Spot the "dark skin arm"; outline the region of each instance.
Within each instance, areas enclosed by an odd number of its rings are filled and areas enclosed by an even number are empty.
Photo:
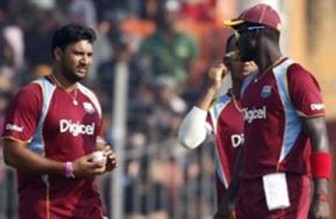
[[[229,186],[226,194],[223,200],[220,204],[216,213],[214,217],[214,219],[229,219],[234,218],[234,214],[235,198],[236,198],[240,182],[240,173],[242,169],[244,160],[243,158],[244,156],[244,149],[243,145],[241,145],[238,153],[237,158],[234,169],[231,182]]]
[[[6,139],[4,142],[4,146],[3,150],[5,163],[21,172],[29,174],[47,174],[60,175],[65,176],[65,162],[62,162],[49,159],[34,152],[29,149],[27,144],[22,142]],[[72,161],[73,165],[73,172],[76,177],[84,177],[102,174],[105,172],[105,167],[94,163],[90,162],[92,154],[88,154],[78,158]]]
[[[326,124],[325,119],[322,115],[318,117],[308,118],[303,118],[303,124],[306,132],[310,137],[311,142],[313,147],[313,153],[320,152],[325,152],[330,153]],[[319,198],[321,194],[329,194],[329,184],[327,179],[319,178],[314,178],[313,185],[314,185],[313,190],[313,199],[311,204],[310,213],[310,218],[317,219],[326,219],[331,218],[331,214],[330,207],[329,203],[327,201],[321,200]]]

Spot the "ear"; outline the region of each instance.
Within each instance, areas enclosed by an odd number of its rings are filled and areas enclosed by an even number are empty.
[[[60,61],[63,54],[63,52],[61,48],[57,47],[56,47],[53,52],[54,57],[56,61]]]

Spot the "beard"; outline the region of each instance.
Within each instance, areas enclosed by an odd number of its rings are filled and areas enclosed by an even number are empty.
[[[80,81],[84,79],[84,76],[83,76],[76,71],[76,67],[77,68],[79,67],[72,64],[67,62],[68,61],[63,59],[61,62],[61,71],[62,71],[64,76],[70,81],[74,83]]]

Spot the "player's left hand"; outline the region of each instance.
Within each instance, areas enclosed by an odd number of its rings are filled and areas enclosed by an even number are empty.
[[[235,204],[232,202],[226,201],[226,200],[220,205],[218,210],[214,216],[214,219],[231,219],[235,218],[234,208]]]
[[[111,149],[111,145],[110,147],[109,145],[104,148],[104,152],[106,156],[107,160],[106,158],[106,168],[105,170],[109,172],[111,171],[118,166],[117,159],[117,157],[113,150]]]
[[[328,201],[316,199],[313,199],[313,202],[312,202],[309,214],[309,219],[330,219],[331,217],[330,205]]]
[[[235,217],[234,211],[229,211],[224,213],[222,212],[216,212],[215,216],[214,214],[214,219],[234,219]]]

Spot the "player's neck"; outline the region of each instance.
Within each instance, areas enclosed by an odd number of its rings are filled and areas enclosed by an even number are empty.
[[[243,83],[237,81],[233,81],[231,92],[231,94],[235,96],[237,98],[235,99],[240,99],[241,84]]]
[[[69,81],[63,75],[56,72],[53,72],[51,75],[51,79],[53,80],[54,84],[58,85],[57,86],[62,88],[68,92],[72,92],[70,91],[77,89],[77,84]]]
[[[276,66],[283,60],[284,56],[280,55],[278,56],[275,57],[277,58],[271,58],[266,61],[265,61],[263,65],[261,65],[260,70],[260,72],[266,73],[269,70]]]
[[[233,101],[235,107],[239,112],[243,112],[243,110],[241,108],[239,102],[238,104],[239,98],[239,97],[235,95],[234,90],[233,92],[233,88],[231,89],[229,89],[228,93],[229,93]]]
[[[77,100],[78,94],[78,90],[77,85],[76,83],[71,85],[67,87],[64,86],[61,81],[60,78],[63,78],[64,80],[64,77],[61,77],[62,75],[54,73],[50,75],[51,79],[55,85],[61,88],[71,97],[72,101],[72,102],[76,107],[78,104],[78,98]],[[74,94],[72,94],[72,91],[74,91]]]
[[[260,49],[259,57],[257,61],[256,59],[257,66],[258,64],[260,74],[262,74],[268,72],[268,71],[279,63],[280,62],[278,61],[283,59],[283,56],[281,52],[279,47],[275,46],[272,44],[267,44],[265,47]]]

